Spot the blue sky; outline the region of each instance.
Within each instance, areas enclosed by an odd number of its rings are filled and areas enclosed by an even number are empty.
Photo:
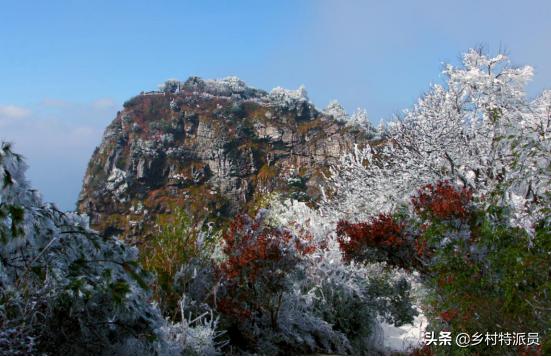
[[[255,87],[269,89],[278,86],[295,88],[304,83],[313,102],[322,108],[332,99],[337,99],[351,112],[357,107],[366,107],[372,121],[376,122],[410,106],[429,84],[441,81],[442,62],[456,63],[460,54],[470,47],[485,44],[491,53],[503,48],[507,50],[514,64],[529,64],[535,67],[535,79],[528,88],[530,96],[551,87],[551,1],[544,1],[314,1],[136,1],[0,1],[0,139],[15,142],[16,150],[28,157],[30,181],[43,193],[46,200],[55,202],[63,209],[74,208],[86,164],[104,129],[125,100],[143,90],[153,89],[167,78],[184,79],[191,75],[214,78],[236,75]]]

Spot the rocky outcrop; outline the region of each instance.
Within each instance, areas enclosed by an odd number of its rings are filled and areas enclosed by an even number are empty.
[[[304,90],[290,91],[278,88],[268,92],[251,88],[236,78],[220,80],[208,80],[192,77],[185,82],[167,81],[162,91],[143,93],[126,102],[123,109],[106,129],[101,145],[95,151],[88,166],[78,204],[78,211],[89,214],[93,227],[107,234],[119,234],[130,239],[145,237],[162,217],[169,214],[177,207],[182,207],[196,219],[222,220],[242,210],[247,210],[269,193],[279,191],[301,199],[315,201],[320,197],[319,185],[322,174],[343,152],[350,150],[354,143],[366,140],[365,130],[348,126],[317,110],[309,101]]]

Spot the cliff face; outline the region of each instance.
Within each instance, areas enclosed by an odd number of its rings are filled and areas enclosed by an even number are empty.
[[[123,109],[106,129],[101,144],[95,151],[88,166],[78,204],[78,211],[89,214],[93,227],[106,234],[118,234],[128,239],[146,236],[163,215],[168,215],[177,207],[182,207],[196,219],[222,219],[249,208],[271,192],[280,191],[302,200],[315,200],[319,198],[319,185],[322,173],[344,152],[350,150],[352,145],[366,140],[366,132],[346,125],[319,111],[310,104],[303,90],[292,91],[276,88],[270,93],[250,88],[236,78],[213,81],[192,77],[184,83],[173,81],[166,82],[163,91],[143,93],[126,102]]]

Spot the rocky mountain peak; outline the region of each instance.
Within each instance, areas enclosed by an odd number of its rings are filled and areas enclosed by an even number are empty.
[[[276,88],[269,92],[249,87],[236,77],[214,80],[191,77],[184,82],[173,80],[166,81],[159,91],[143,92],[124,103],[124,108],[106,129],[101,144],[95,151],[88,165],[78,203],[78,210],[89,214],[93,227],[107,234],[118,234],[130,239],[147,236],[158,221],[180,206],[196,219],[220,220],[252,207],[272,192],[281,192],[299,199],[314,202],[320,197],[319,186],[323,171],[356,143],[367,140],[365,130],[349,126],[317,110],[309,100],[304,89],[292,90]]]

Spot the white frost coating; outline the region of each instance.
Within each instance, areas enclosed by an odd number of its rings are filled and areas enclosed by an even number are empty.
[[[377,290],[371,284],[376,285],[379,278],[384,279],[386,283],[399,285],[403,284],[411,284],[415,291],[419,290],[416,276],[400,271],[389,270],[384,264],[377,263],[371,264],[361,264],[353,262],[345,262],[335,235],[335,222],[330,220],[319,211],[310,208],[303,202],[288,200],[283,203],[276,199],[271,205],[268,218],[272,223],[290,228],[298,234],[305,230],[313,234],[313,240],[326,248],[317,250],[306,258],[308,263],[304,268],[304,272],[313,286],[303,298],[311,302],[319,300],[328,302],[328,313],[332,313],[330,303],[336,294],[339,298],[339,304],[346,304],[359,299],[363,307],[372,313],[371,319],[364,315],[365,311],[360,311],[357,306],[351,309],[350,321],[362,318],[362,323],[371,330],[364,340],[361,349],[353,352],[376,354],[399,351],[404,352],[408,347],[420,343],[418,337],[426,323],[422,313],[410,324],[403,325],[399,328],[383,319],[374,318],[379,312],[376,307],[380,299],[385,299],[382,293],[372,293]],[[419,298],[414,294],[414,304]],[[375,289],[368,294],[369,289]]]
[[[418,347],[423,347],[425,329],[428,323],[427,318],[421,314],[415,317],[413,324],[408,324],[398,327],[385,322],[381,322],[383,337],[383,342],[386,349],[394,353],[406,353]]]
[[[381,323],[384,345],[388,352],[395,353],[407,353],[416,348],[423,347],[425,332],[428,325],[428,320],[419,307],[416,308],[419,310],[419,315],[415,317],[413,323],[403,325],[399,327],[389,324],[383,321]],[[415,272],[410,278],[412,289],[412,293],[416,301],[423,301],[423,296],[426,292],[418,279],[419,275]]]
[[[297,90],[289,90],[281,87],[277,87],[273,89],[269,94],[269,100],[279,106],[284,107],[292,107],[297,105],[297,103],[308,103],[309,101],[308,95],[305,88],[302,84]]]
[[[488,203],[509,206],[515,211],[512,216],[513,224],[532,231],[534,222],[544,217],[544,207],[550,203],[546,194],[551,186],[551,134],[550,121],[551,95],[547,90],[533,102],[526,98],[524,87],[533,75],[532,67],[513,68],[509,64],[506,56],[501,55],[491,58],[472,50],[465,54],[463,67],[446,66],[444,72],[448,79],[445,85],[433,85],[411,110],[407,110],[401,120],[390,123],[385,130],[387,144],[382,147],[355,148],[354,152],[343,156],[339,164],[332,169],[329,185],[336,199],[323,205],[323,210],[336,219],[343,216],[350,220],[362,220],[381,212],[389,212],[399,205],[408,205],[410,196],[423,185],[441,180],[449,180],[474,189],[474,195],[487,197],[499,187],[506,187],[505,191]],[[525,202],[513,201],[515,196],[526,198]]]
[[[343,106],[336,100],[332,100],[323,111],[325,114],[330,115],[336,120],[342,122],[346,122],[350,120],[350,118]]]
[[[239,99],[265,96],[266,92],[250,87],[243,81],[237,77],[233,76],[229,76],[221,79],[204,79],[197,77],[190,77],[187,81],[183,82],[174,79],[168,80],[163,84],[159,86],[162,92],[178,93],[182,90],[188,90],[203,97],[212,97],[216,96],[221,97],[234,97]]]
[[[332,100],[323,111],[324,114],[332,116],[335,120],[339,122],[344,123],[349,127],[355,127],[364,129],[370,137],[374,137],[377,135],[377,131],[375,127],[370,123],[366,109],[357,108],[355,112],[351,115],[349,115],[341,104],[336,100]]]
[[[386,138],[385,145],[358,147],[342,157],[338,165],[333,167],[324,191],[324,200],[319,211],[310,209],[304,203],[288,202],[272,206],[272,219],[283,225],[298,230],[305,229],[313,234],[316,241],[328,241],[328,249],[324,252],[317,252],[319,260],[312,261],[310,276],[317,277],[327,272],[329,282],[342,282],[347,288],[357,289],[358,285],[353,283],[355,274],[377,275],[376,265],[343,267],[338,249],[335,245],[335,224],[341,219],[352,221],[365,221],[376,214],[393,212],[399,207],[410,208],[410,197],[424,184],[447,180],[472,189],[482,205],[496,205],[508,208],[512,224],[533,232],[534,222],[543,219],[550,223],[550,218],[544,214],[550,205],[551,165],[551,92],[546,91],[531,102],[525,97],[524,86],[532,75],[531,67],[515,68],[510,67],[505,56],[487,57],[475,51],[469,51],[464,57],[464,65],[458,69],[447,65],[445,72],[448,78],[446,85],[434,85],[403,118],[382,127],[378,134]],[[413,324],[396,329],[388,324],[379,324],[385,347],[392,350],[403,351],[411,344],[416,345],[421,341],[426,320],[421,313]],[[454,235],[465,240],[469,232],[463,229]],[[442,244],[448,244],[454,237],[443,238]],[[339,278],[331,275],[335,272],[340,272]]]
[[[363,129],[372,137],[377,136],[377,130],[373,126],[370,121],[366,110],[361,108],[357,108],[357,109],[348,120],[347,125],[353,127],[358,127]]]
[[[229,92],[230,93],[245,93],[249,88],[246,83],[239,78],[235,76],[231,76],[220,79],[214,80],[209,79],[205,81],[208,91],[218,92],[225,93]]]
[[[218,323],[218,319],[214,317],[212,311],[208,312],[196,317],[190,316],[186,316],[186,296],[184,295],[179,303],[181,318],[180,322],[173,324],[167,324],[161,328],[162,339],[166,342],[167,346],[164,353],[170,355],[196,355],[200,356],[213,355],[218,355],[220,344],[214,341],[224,333],[217,331]]]
[[[128,189],[127,177],[127,173],[124,171],[115,167],[114,167],[110,175],[107,180],[106,189],[112,192],[116,198],[120,201],[124,202],[124,196]]]
[[[13,355],[43,354],[47,352],[63,355],[111,354],[116,355],[146,355],[189,354],[194,352],[217,353],[216,346],[210,344],[209,336],[218,335],[214,318],[197,321],[185,320],[178,325],[163,319],[158,309],[149,303],[150,297],[144,288],[147,278],[137,263],[138,250],[115,238],[104,238],[89,228],[87,216],[69,212],[61,212],[53,205],[43,203],[37,192],[30,187],[25,177],[26,166],[21,157],[11,151],[10,145],[3,143],[0,147],[0,241],[0,295],[4,299],[0,314],[0,349],[3,353]],[[111,188],[119,189],[125,179],[125,172],[116,168],[110,176]],[[35,341],[45,341],[55,350],[36,350]],[[150,333],[154,339],[136,338],[135,328],[141,333]],[[64,332],[59,327],[60,312],[64,321]],[[61,333],[72,335],[69,339]],[[18,311],[15,315],[8,311]]]

